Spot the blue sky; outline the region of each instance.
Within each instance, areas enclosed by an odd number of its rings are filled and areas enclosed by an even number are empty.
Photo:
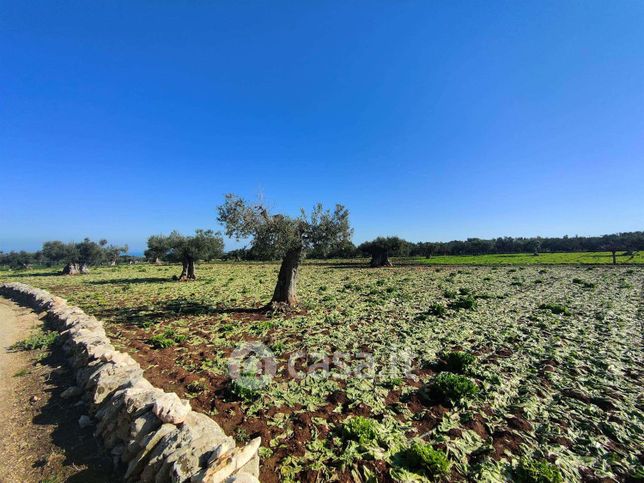
[[[319,202],[349,206],[357,242],[393,233],[414,241],[462,239],[468,237],[596,234],[644,229],[644,1],[558,1],[217,2],[205,0],[129,2],[48,1],[0,2],[0,7],[0,249],[36,249],[46,239],[78,240],[86,236],[129,244],[134,251],[142,249],[149,234],[217,227],[215,209],[228,191],[252,198],[261,193],[275,209],[293,213]]]

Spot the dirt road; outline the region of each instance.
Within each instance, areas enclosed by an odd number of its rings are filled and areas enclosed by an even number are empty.
[[[110,460],[97,445],[93,437],[91,428],[79,429],[78,418],[86,412],[83,403],[77,399],[66,400],[60,399],[60,393],[73,382],[72,376],[64,367],[59,350],[49,352],[16,352],[9,349],[15,342],[25,339],[42,323],[35,313],[8,300],[0,297],[0,431],[0,483],[77,482],[108,482],[119,481],[119,476],[112,474]]]

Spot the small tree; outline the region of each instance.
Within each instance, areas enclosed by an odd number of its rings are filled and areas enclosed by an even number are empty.
[[[388,256],[404,256],[408,253],[410,243],[398,237],[379,237],[371,241],[362,243],[358,248],[361,251],[371,256],[370,267],[386,267],[393,266]]]
[[[74,275],[88,273],[90,265],[96,265],[115,260],[121,252],[127,251],[127,247],[116,247],[112,245],[107,246],[107,240],[102,240],[97,243],[86,237],[81,243],[64,243],[60,241],[48,241],[43,244],[42,255],[45,261],[50,264],[66,263],[62,273],[68,275]]]
[[[413,249],[414,252],[419,255],[429,259],[432,257],[437,248],[435,243],[427,242],[418,242]]]
[[[281,258],[281,264],[276,285],[271,302],[293,306],[298,302],[296,288],[300,263],[308,251],[314,248],[322,253],[327,252],[350,239],[352,234],[349,222],[349,211],[343,206],[338,204],[333,212],[323,209],[322,204],[317,204],[308,218],[303,210],[298,218],[294,218],[280,214],[271,215],[263,204],[252,205],[233,194],[227,194],[223,205],[218,208],[218,219],[226,228],[226,235],[237,239],[252,238],[252,250],[259,253],[265,253]]]
[[[182,271],[177,280],[183,281],[196,280],[195,264],[196,260],[210,260],[220,257],[223,253],[224,243],[220,233],[209,230],[196,229],[194,236],[185,236],[176,231],[171,232],[169,236],[159,235],[151,236],[148,240],[148,248],[145,253],[147,258],[162,259],[172,262],[182,262]]]
[[[26,269],[31,268],[32,263],[37,262],[40,254],[23,251],[15,252],[17,251],[10,251],[12,252],[6,253],[0,252],[0,265],[4,265],[8,266],[13,269]]]
[[[149,237],[147,242],[148,248],[145,250],[144,255],[149,261],[156,263],[160,263],[160,260],[166,256],[170,249],[169,244],[168,246],[169,237],[164,235],[154,235]]]

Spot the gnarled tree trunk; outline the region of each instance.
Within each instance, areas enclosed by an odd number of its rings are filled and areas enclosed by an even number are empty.
[[[195,270],[194,263],[194,258],[188,257],[183,259],[182,266],[182,271],[180,276],[178,280],[183,281],[196,280]]]
[[[66,264],[64,268],[62,273],[65,275],[76,275],[80,274],[80,268],[78,264],[70,262]]]
[[[65,265],[62,273],[65,275],[72,275],[85,274],[89,273],[89,269],[87,263],[82,263],[70,262]]]
[[[372,258],[370,262],[370,266],[375,268],[376,267],[388,267],[393,266],[389,259],[387,251],[382,251],[380,252],[376,252],[372,254]]]
[[[612,257],[612,261],[613,265],[615,265],[617,264],[616,255],[616,250],[611,250]]]
[[[194,259],[190,257],[188,265],[188,279],[192,280],[196,280]]]
[[[271,303],[283,303],[292,306],[297,305],[298,302],[296,290],[299,266],[302,258],[302,248],[296,248],[288,251],[283,259],[281,264],[277,282]]]

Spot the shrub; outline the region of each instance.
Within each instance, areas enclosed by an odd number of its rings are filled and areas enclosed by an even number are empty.
[[[40,330],[29,337],[12,345],[10,349],[21,351],[41,350],[50,348],[56,341],[58,337],[58,333],[53,331],[44,331]]]
[[[440,317],[444,316],[446,312],[446,307],[439,303],[433,303],[429,308],[427,311],[428,314]]]
[[[467,310],[472,310],[476,308],[477,302],[475,298],[471,296],[461,297],[454,301],[449,304],[449,307],[456,310],[466,309]]]
[[[360,416],[355,416],[344,421],[342,429],[342,433],[345,439],[353,441],[356,441],[362,445],[366,445],[378,439],[378,423],[371,419]]]
[[[433,379],[426,390],[427,390],[429,397],[436,400],[440,400],[453,403],[457,403],[466,398],[474,395],[479,391],[478,386],[471,380],[464,376],[445,372],[440,374]]]
[[[518,483],[559,483],[563,482],[563,478],[559,469],[554,465],[544,460],[536,460],[528,458],[523,458],[514,472],[515,480]]]
[[[430,445],[416,442],[402,452],[402,463],[411,470],[416,472],[420,471],[430,478],[444,475],[449,471],[450,463],[445,453],[439,450],[433,449]]]
[[[539,308],[541,309],[550,311],[551,313],[559,315],[559,314],[566,315],[571,315],[571,311],[566,307],[560,304],[557,304],[550,303],[546,304],[542,304]]]
[[[460,351],[454,351],[442,355],[443,360],[444,359],[447,370],[458,373],[462,373],[466,371],[474,363],[475,359],[474,355],[466,352]]]

